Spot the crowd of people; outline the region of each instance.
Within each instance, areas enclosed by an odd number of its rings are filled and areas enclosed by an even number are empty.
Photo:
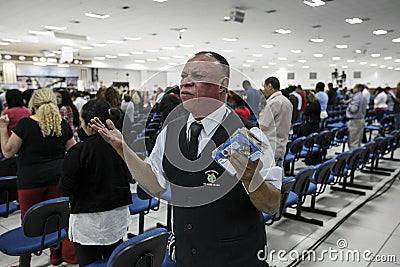
[[[349,134],[349,149],[360,147],[368,104],[373,106],[378,124],[385,115],[394,114],[394,129],[400,129],[400,83],[394,88],[377,88],[373,93],[364,85],[358,84],[351,90],[339,90],[329,83],[318,82],[313,90],[305,90],[299,85],[283,89],[276,77],[267,77],[260,90],[255,89],[248,80],[243,81],[243,91],[229,91],[229,64],[224,57],[214,52],[202,51],[190,58],[182,72],[180,85],[157,90],[151,104],[152,112],[160,115],[163,126],[157,134],[153,149],[144,161],[130,149],[126,150],[122,130],[125,116],[129,116],[131,123],[136,115],[146,113],[145,97],[135,90],[121,92],[112,87],[99,89],[94,99],[87,99],[79,92],[62,88],[34,90],[28,99],[18,90],[7,90],[0,120],[1,149],[3,157],[18,157],[18,191],[21,219],[31,206],[41,201],[61,196],[68,196],[72,205],[68,232],[69,238],[74,244],[80,267],[110,256],[122,241],[130,222],[128,205],[132,203],[129,184],[132,176],[148,193],[158,196],[170,186],[174,205],[175,260],[179,266],[245,266],[268,266],[253,256],[266,244],[265,227],[261,212],[272,214],[278,209],[287,142],[294,124],[302,124],[296,130],[296,136],[306,136],[321,129],[331,110],[339,106],[345,107]],[[254,162],[234,151],[227,156],[236,172],[232,175],[212,160],[211,147],[207,140],[218,146],[224,143],[234,131],[243,126],[266,145],[262,157]],[[60,252],[52,248],[50,258],[53,265],[61,264]],[[20,257],[20,266],[30,266],[30,254]],[[199,192],[182,190],[181,188],[200,188]],[[178,151],[183,157],[173,157]],[[217,261],[210,265],[211,258]],[[217,194],[217,198],[206,199]]]

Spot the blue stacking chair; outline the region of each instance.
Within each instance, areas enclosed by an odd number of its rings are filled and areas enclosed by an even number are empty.
[[[345,175],[347,175],[346,163],[351,154],[351,151],[347,151],[343,152],[336,157],[336,161],[333,166],[331,170],[331,174],[329,180],[334,182],[330,184],[336,184],[340,183]]]
[[[17,210],[17,206],[14,201],[18,199],[17,180],[17,176],[3,176],[5,177],[0,177],[0,216],[3,217],[7,218],[9,214]]]
[[[306,139],[306,137],[300,137],[295,140],[292,143],[289,148],[288,152],[285,156],[284,163],[286,164],[291,163],[290,171],[290,175],[294,175],[295,160],[296,161],[300,159],[300,155],[302,151],[304,143]]]
[[[149,213],[151,209],[152,210],[158,210],[159,206],[159,200],[150,196],[146,199],[141,198],[138,193],[132,193],[132,204],[129,205],[129,211],[131,215],[135,215],[139,214],[139,234],[142,234],[144,231],[144,225],[145,215]],[[138,189],[140,190],[139,187],[138,185]]]
[[[38,203],[29,208],[24,217],[22,222],[22,226],[4,233],[0,237],[0,251],[8,255],[17,256],[34,253],[36,255],[41,255],[43,250],[50,247],[59,248],[61,243],[67,236],[66,228],[68,227],[69,215],[69,199],[64,197],[62,198],[56,198]]]
[[[148,231],[133,238],[129,239],[118,246],[113,252],[110,257],[88,265],[85,267],[123,267],[132,266],[155,267],[162,266],[166,252],[168,233],[167,229],[157,228],[156,229]]]
[[[371,141],[373,131],[377,131],[383,135],[384,135],[387,129],[391,126],[392,126],[393,122],[394,119],[392,115],[390,115],[383,117],[380,123],[381,124],[373,124],[367,125],[364,127],[365,131],[370,133],[369,136],[369,141]]]

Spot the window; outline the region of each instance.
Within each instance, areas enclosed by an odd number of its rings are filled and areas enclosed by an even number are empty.
[[[361,72],[354,72],[353,75],[354,79],[360,79],[361,77]]]
[[[287,79],[290,80],[294,80],[295,78],[295,73],[293,72],[288,72],[287,75]]]
[[[317,73],[315,72],[310,72],[309,75],[309,79],[317,79]]]

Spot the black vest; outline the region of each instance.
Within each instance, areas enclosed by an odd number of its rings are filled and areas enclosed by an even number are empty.
[[[225,142],[236,129],[245,126],[250,127],[244,122],[232,111],[218,128],[210,141],[204,149],[197,160],[188,162],[188,141],[186,135],[187,115],[168,124],[165,151],[163,159],[163,168],[167,177],[171,184],[186,187],[183,191],[171,186],[173,203],[181,203],[174,206],[174,230],[176,237],[176,257],[178,267],[219,267],[223,266],[236,267],[248,266],[254,267],[269,266],[257,258],[257,252],[263,249],[266,244],[266,237],[264,220],[260,212],[253,205],[241,182],[235,177],[230,176],[222,167],[211,158],[211,151],[216,147]]]

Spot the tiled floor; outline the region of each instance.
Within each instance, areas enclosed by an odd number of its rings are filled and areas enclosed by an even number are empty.
[[[318,258],[325,258],[322,260],[305,260],[296,266],[364,266],[379,267],[400,266],[400,182],[398,178],[389,190],[383,195],[367,203],[351,216],[318,247],[314,253]],[[368,191],[366,196],[359,196],[341,192],[332,191],[328,188],[326,192],[318,198],[317,207],[337,212],[337,218],[305,212],[306,217],[321,219],[324,223],[323,227],[296,221],[284,218],[280,221],[267,228],[270,258],[273,250],[278,251],[283,249],[280,259],[275,252],[269,265],[274,266],[295,266],[292,262],[297,254],[301,254],[305,250],[307,250],[314,244],[346,215],[400,171],[399,162],[381,161],[381,167],[393,168],[397,170],[390,176],[377,176],[357,172],[356,176],[359,181],[369,183],[375,187],[372,191]],[[166,205],[162,203],[160,209],[147,215],[145,219],[145,230],[154,228],[157,222],[166,223]],[[20,213],[16,212],[6,219],[0,217],[0,234],[19,226],[20,222]],[[382,257],[395,255],[395,262],[368,262],[363,259],[363,253],[369,257],[368,251]],[[42,256],[32,256],[32,266],[50,266],[48,249]],[[19,258],[0,254],[0,267],[16,265]],[[138,217],[134,216],[128,231],[136,234],[138,230]],[[347,244],[345,248],[339,250],[337,240]],[[305,166],[300,161],[296,166],[297,171]],[[400,149],[395,153],[395,158],[400,158]],[[333,156],[334,150],[330,150],[328,156]],[[60,266],[77,266],[64,263]],[[357,261],[356,254],[360,255],[361,260]]]

